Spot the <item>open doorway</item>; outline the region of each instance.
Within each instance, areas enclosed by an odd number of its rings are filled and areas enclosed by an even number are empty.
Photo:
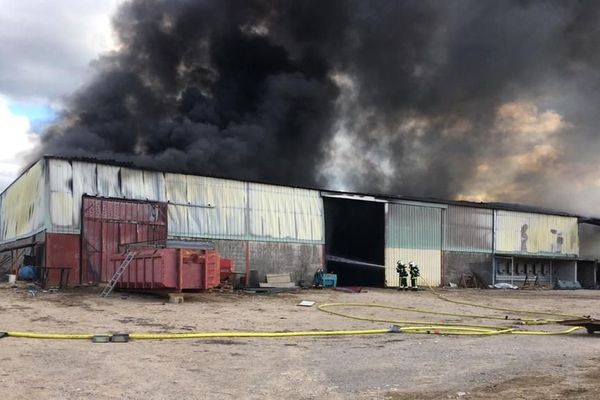
[[[324,197],[326,263],[328,272],[337,273],[338,286],[360,286],[383,287],[385,279],[385,214],[384,203],[333,197]]]

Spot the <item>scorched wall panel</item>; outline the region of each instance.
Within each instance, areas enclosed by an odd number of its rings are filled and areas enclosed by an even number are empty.
[[[496,214],[495,231],[495,249],[497,253],[552,256],[561,257],[577,257],[579,253],[578,224],[576,217],[569,217],[541,214],[517,212],[498,210]]]
[[[44,162],[42,159],[29,168],[0,195],[0,243],[27,237],[44,230],[45,226],[46,193],[45,184],[45,171]]]

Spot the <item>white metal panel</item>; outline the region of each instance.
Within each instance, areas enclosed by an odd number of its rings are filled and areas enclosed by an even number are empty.
[[[211,178],[205,178],[205,183],[204,208],[200,210],[206,217],[207,233],[221,237],[241,237],[246,235],[247,185],[243,182]]]
[[[318,192],[304,189],[294,189],[294,203],[297,238],[301,240],[316,241],[323,241],[323,204],[322,199]]]
[[[143,187],[142,192],[146,199],[153,201],[166,202],[166,190],[165,179],[164,174],[160,172],[148,171],[143,171]]]
[[[170,204],[167,209],[168,215],[168,233],[170,237],[177,237],[192,236],[187,233],[191,231],[188,226],[188,208],[190,207]]]
[[[49,169],[49,184],[51,192],[57,192],[72,193],[72,168],[70,162],[62,160],[50,159],[48,163]]]
[[[73,225],[73,197],[71,193],[57,192],[50,192],[50,217],[52,226],[54,231],[64,231],[64,228],[69,228],[76,229]]]
[[[270,185],[251,184],[239,181],[179,174],[165,173],[106,165],[99,163],[73,162],[73,168],[70,162],[61,160],[49,160],[52,165],[50,172],[52,190],[50,194],[50,217],[53,228],[61,232],[80,230],[81,195],[85,194],[141,200],[164,201],[169,203],[169,233],[171,237],[177,236],[220,239],[251,239],[322,243],[324,239],[323,205],[319,192],[315,191]]]
[[[246,210],[247,198],[246,184],[242,182],[220,179],[186,175],[167,174],[166,179],[166,186],[167,196],[174,205],[168,206],[171,208],[177,205],[176,210],[170,220],[169,231],[171,235],[210,238],[243,238],[246,234]],[[180,187],[183,182],[185,188]]]
[[[266,239],[275,239],[285,241],[308,241],[323,242],[323,211],[322,200],[316,191],[262,184],[250,183],[248,191],[249,195],[249,224],[251,237]]]
[[[395,204],[388,204],[386,208],[386,224],[385,277],[387,286],[399,286],[399,278],[396,272],[396,263],[401,260],[405,263],[412,261],[419,265],[421,274],[420,284],[427,282],[432,285],[437,286],[441,284],[441,215],[442,209],[417,205]]]
[[[97,180],[97,184],[98,196],[118,198],[124,197],[121,188],[119,175],[120,171],[120,167],[108,165],[97,164],[96,168]]]
[[[48,159],[49,173],[49,185],[50,189],[49,198],[50,203],[49,207],[51,228],[52,231],[64,232],[68,232],[76,228],[73,223],[73,217],[74,213],[73,204],[73,172],[71,163],[63,160]]]
[[[295,228],[294,201],[293,188],[286,188],[260,184],[250,184],[249,193],[250,233],[254,236],[281,239],[292,239],[296,237]]]
[[[192,175],[186,177],[187,193],[187,197],[186,202],[187,204],[203,206],[206,205],[205,192],[205,178],[198,176],[190,176]]]
[[[124,197],[131,199],[144,200],[147,198],[144,188],[144,171],[127,168],[121,168],[121,189]]]
[[[78,227],[80,224],[82,200],[82,196],[85,194],[92,196],[96,196],[98,192],[96,174],[96,164],[92,163],[85,163],[74,161],[73,160],[72,167],[72,225]]]
[[[579,252],[578,223],[576,217],[571,217],[497,210],[495,218],[495,238],[496,242],[495,246],[496,252],[519,254],[537,254],[551,256],[577,256]]]
[[[187,203],[187,175],[167,173],[165,176],[165,180],[166,200],[171,203],[183,204]]]
[[[391,248],[385,248],[385,281],[387,287],[399,287],[399,277],[396,271],[397,262],[401,260],[405,263],[412,261],[417,263],[420,269],[421,276],[417,282],[419,286],[426,286],[428,282],[431,286],[439,286],[441,283],[441,251],[429,249],[413,249]]]

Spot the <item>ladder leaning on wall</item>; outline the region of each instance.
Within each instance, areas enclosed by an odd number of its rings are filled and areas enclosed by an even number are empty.
[[[126,257],[122,262],[115,272],[111,279],[107,285],[103,290],[100,297],[108,297],[111,293],[118,282],[120,281],[121,277],[133,260],[136,254],[136,251],[129,251],[126,256]]]

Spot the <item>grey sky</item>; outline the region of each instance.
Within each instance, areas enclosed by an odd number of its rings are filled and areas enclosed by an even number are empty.
[[[92,71],[91,62],[102,52],[111,50],[114,46],[110,22],[111,17],[121,0],[58,0],[54,1],[32,0],[0,0],[0,138],[2,145],[0,152],[0,190],[4,189],[16,176],[25,163],[25,154],[39,143],[39,131],[43,128],[45,120],[62,108],[62,99],[73,92],[88,79]]]
[[[56,103],[62,96],[71,92],[81,84],[90,70],[90,62],[101,51],[111,48],[110,16],[116,7],[118,0],[98,0],[54,1],[32,0],[28,1],[10,0],[0,0],[0,93],[12,101],[27,102]]]

